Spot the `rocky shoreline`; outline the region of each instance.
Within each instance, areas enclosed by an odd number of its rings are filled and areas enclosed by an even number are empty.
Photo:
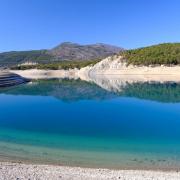
[[[30,81],[28,80],[30,79],[27,79],[23,77],[22,77],[19,75],[13,73],[7,72],[2,72],[4,71],[0,72],[0,87],[6,87],[22,84]]]
[[[79,69],[59,70],[41,70],[37,69],[21,70],[11,70],[10,72],[14,73],[26,78],[35,79],[40,79],[61,78],[71,78],[76,79],[80,78],[81,80],[90,81],[94,81],[94,79],[99,78],[105,77],[109,79],[114,79],[112,78],[134,81],[161,81],[159,82],[171,81],[180,82],[180,65],[172,66],[159,65],[155,66],[140,66],[128,65],[126,64],[121,56],[112,56],[114,57],[109,57],[101,61],[93,66],[87,66],[83,68]]]
[[[103,180],[114,180],[118,179],[125,180],[136,180],[134,179],[141,180],[147,179],[150,180],[175,180],[180,179],[180,172],[176,171],[161,171],[133,170],[120,170],[98,169],[87,168],[75,167],[56,166],[52,165],[42,165],[15,163],[1,162],[0,165],[0,179],[7,180],[28,180],[26,179],[33,180],[57,180],[61,179],[66,180],[90,180],[94,179]]]

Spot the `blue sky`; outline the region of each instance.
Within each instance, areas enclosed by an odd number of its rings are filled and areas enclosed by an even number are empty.
[[[135,48],[165,42],[180,42],[180,0],[0,0],[0,51],[21,50],[40,49],[51,48],[59,44],[64,41],[69,41],[84,44],[89,44],[98,42],[107,43],[124,47],[125,48]]]

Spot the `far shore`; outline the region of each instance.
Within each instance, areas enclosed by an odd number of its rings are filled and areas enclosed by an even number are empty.
[[[0,163],[0,178],[5,180],[14,179],[24,180],[29,179],[37,179],[42,180],[46,179],[53,180],[60,180],[58,179],[69,180],[71,179],[76,180],[90,180],[94,179],[103,180],[114,180],[118,179],[125,180],[136,180],[134,179],[142,180],[146,179],[151,180],[164,180],[166,179],[171,180],[175,180],[180,179],[180,172],[178,171],[162,171],[156,170],[158,171],[146,170],[121,170],[99,169],[86,168],[76,167],[72,167],[49,165],[26,164],[21,163],[1,162]]]
[[[62,70],[41,70],[37,69],[23,70],[8,70],[11,72],[19,75],[25,78],[34,79],[43,79],[62,78],[79,79],[87,81],[93,81],[94,83],[94,79],[102,78],[109,79],[119,79],[123,81],[130,82],[147,82],[152,81],[163,82],[167,82],[171,81],[176,82],[180,82],[180,66],[169,67],[163,66],[159,66],[157,67],[131,67],[119,69],[101,70],[97,70],[94,72],[91,67],[86,67],[79,70],[78,69]]]
[[[11,72],[19,75],[25,78],[32,79],[44,79],[61,78],[67,78],[67,77],[71,78],[75,78],[77,70],[76,69],[72,70],[43,70],[35,69],[31,69],[29,70],[8,70]]]

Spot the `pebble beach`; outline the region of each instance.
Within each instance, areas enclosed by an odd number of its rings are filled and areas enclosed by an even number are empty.
[[[98,169],[85,168],[77,167],[66,167],[62,166],[46,165],[39,165],[27,164],[17,163],[1,162],[0,165],[0,180],[60,180],[94,180],[115,180],[119,179],[124,180],[176,180],[180,179],[180,172],[176,171],[167,171],[135,170],[120,170]]]

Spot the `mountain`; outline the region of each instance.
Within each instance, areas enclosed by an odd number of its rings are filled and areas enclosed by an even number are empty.
[[[49,63],[65,61],[84,61],[102,59],[106,57],[120,52],[124,50],[123,49],[118,47],[99,43],[100,44],[86,45],[80,45],[75,43],[65,42],[54,48],[49,50],[42,50],[22,51],[16,51],[0,53],[0,66],[4,66],[8,67],[13,66],[18,64],[22,64],[27,62],[40,63]]]
[[[74,43],[68,42],[64,42],[66,43],[63,43],[49,51],[49,54],[58,58],[58,59],[65,60],[88,60],[106,58],[104,57],[110,56],[117,53],[121,52],[124,49],[115,46],[99,43],[100,44],[85,45],[81,45]]]

